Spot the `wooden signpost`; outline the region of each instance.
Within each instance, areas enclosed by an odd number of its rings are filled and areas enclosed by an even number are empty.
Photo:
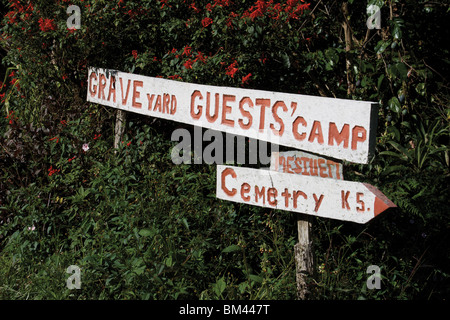
[[[271,163],[270,170],[301,175],[337,179],[343,180],[343,163],[301,151],[287,151],[285,152],[273,152],[271,155]],[[306,298],[308,292],[307,277],[314,273],[315,263],[311,233],[313,223],[310,215],[298,214],[297,221],[298,243],[295,244],[294,249],[296,268],[296,272],[297,294],[298,298],[302,300]]]
[[[221,199],[246,204],[307,214],[315,216],[359,223],[366,223],[388,208],[396,206],[376,188],[370,184],[358,182],[328,179],[277,172],[269,170],[260,170],[251,168],[217,165],[217,179],[216,196]]]
[[[377,103],[257,90],[203,85],[132,74],[108,69],[88,68],[87,101],[113,107],[118,109],[117,124],[121,123],[125,117],[123,110],[261,140],[322,155],[326,157],[295,151],[272,154],[271,168],[267,170],[218,165],[216,193],[218,198],[235,202],[300,213],[298,220],[299,243],[295,247],[298,296],[301,300],[307,295],[305,275],[313,270],[313,257],[309,235],[311,227],[310,218],[314,216],[361,223],[366,223],[387,209],[396,206],[376,188],[366,183],[343,181],[343,164],[330,158],[365,164],[373,154],[375,145],[378,107]],[[119,141],[121,126],[117,125],[115,141]]]
[[[304,299],[308,292],[306,282],[307,275],[313,273],[314,267],[314,258],[310,236],[311,226],[311,216],[323,217],[359,223],[366,223],[387,209],[396,206],[388,198],[372,185],[365,183],[346,181],[265,170],[219,165],[217,169],[217,177],[216,196],[221,199],[263,207],[291,211],[300,213],[297,224],[299,241],[294,248],[296,264],[297,291],[299,299]]]
[[[378,107],[378,103],[293,94],[236,88],[203,85],[138,75],[107,69],[89,68],[88,77],[87,101],[145,115],[179,122],[256,139],[324,155],[357,163],[367,163],[374,150]]]

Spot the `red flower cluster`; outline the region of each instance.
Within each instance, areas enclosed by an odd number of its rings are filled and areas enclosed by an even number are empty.
[[[193,64],[198,61],[201,61],[202,63],[206,63],[206,58],[203,54],[202,52],[197,52],[197,55],[195,59],[193,60],[189,59],[182,65],[184,65],[186,69],[192,69]],[[192,56],[191,52],[191,48],[189,46],[189,56]],[[179,57],[178,55],[175,57]]]
[[[207,17],[205,17],[202,21],[202,23],[201,21],[203,27],[205,28],[212,24],[213,22],[213,20],[211,18]]]
[[[138,56],[137,50],[132,50],[132,54],[135,60],[139,57]]]
[[[191,49],[193,49],[189,46],[185,46],[183,50],[182,55],[191,56]]]
[[[211,12],[214,7],[218,6],[222,7],[226,7],[230,5],[230,0],[214,0],[214,4],[210,3],[209,2],[206,6],[206,10],[207,10]]]
[[[56,27],[54,23],[54,19],[50,19],[46,18],[45,19],[41,18],[38,20],[41,31],[46,32],[54,30],[56,30]]]
[[[34,8],[31,2],[26,7],[25,6],[21,4],[19,0],[10,0],[9,2],[12,10],[5,14],[5,17],[8,17],[8,24],[17,24],[17,20],[18,16],[21,20],[29,20],[27,19],[31,16],[31,12],[35,9]],[[17,15],[20,14],[22,15]]]
[[[287,0],[286,4],[276,3],[272,0],[267,1],[261,0],[257,0],[254,6],[250,7],[245,13],[244,11],[243,17],[249,17],[253,20],[258,17],[261,17],[267,14],[271,18],[277,20],[280,18],[280,13],[284,11],[288,16],[287,20],[292,19],[299,19],[299,14],[303,14],[304,10],[309,9],[310,3],[305,3],[305,0],[300,0],[303,4],[299,4],[299,0]]]
[[[235,60],[233,63],[228,66],[226,71],[226,75],[228,75],[233,78],[234,78],[234,74],[238,71],[237,65],[237,61]]]
[[[50,168],[48,170],[49,174],[48,172],[48,176],[52,176],[54,174],[59,172],[61,170],[57,169],[53,169],[53,168],[51,165]]]
[[[7,114],[6,119],[9,119],[9,124],[13,124],[14,121],[18,119],[14,114],[14,111],[9,111],[8,116]],[[3,95],[4,97],[4,94]]]
[[[244,84],[248,83],[249,80],[252,74],[250,72],[249,74],[243,77],[242,78],[242,84]]]
[[[168,77],[168,78],[173,80],[178,79],[183,79],[177,74],[169,76]]]
[[[193,61],[189,59],[190,60],[187,60],[184,64],[185,68],[188,69],[192,69],[192,66],[194,62]]]

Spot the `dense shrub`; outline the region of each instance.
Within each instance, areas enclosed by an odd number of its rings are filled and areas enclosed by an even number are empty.
[[[345,164],[346,179],[367,182],[377,186],[400,207],[365,225],[315,218],[313,235],[318,272],[310,278],[311,299],[448,299],[449,274],[448,227],[449,130],[448,49],[442,45],[449,33],[444,23],[448,10],[444,5],[422,1],[368,1],[382,6],[382,30],[367,30],[366,2],[285,1],[177,0],[143,1],[86,1],[4,0],[1,42],[4,53],[4,80],[1,84],[0,151],[0,298],[156,299],[181,298],[206,299],[293,299],[296,295],[293,247],[296,242],[295,214],[229,203],[215,199],[215,166],[203,165],[175,165],[170,161],[171,133],[178,124],[129,114],[121,145],[116,151],[113,147],[115,110],[86,103],[87,66],[95,66],[189,82],[375,101],[380,103],[377,153],[368,165]],[[71,264],[82,268],[82,291],[65,288],[66,269]],[[373,264],[381,266],[382,290],[366,289],[366,268]],[[81,7],[81,29],[66,29],[67,8],[71,3]]]

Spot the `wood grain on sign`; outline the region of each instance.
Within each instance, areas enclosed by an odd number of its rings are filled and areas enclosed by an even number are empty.
[[[204,85],[144,76],[106,69],[88,68],[87,101],[141,114],[170,120],[261,140],[357,163],[367,163],[374,148],[376,134],[378,103],[265,91]]]
[[[287,173],[291,173],[308,176],[314,176],[324,178],[330,178],[342,180],[344,179],[343,174],[343,164],[339,162],[305,152],[299,151],[288,151],[286,152],[273,152],[271,155],[270,170]]]
[[[216,196],[221,199],[258,206],[290,211],[345,221],[350,221],[358,223],[365,223],[390,207],[397,207],[389,199],[373,186],[364,183],[307,176],[241,167],[217,165],[217,177]]]

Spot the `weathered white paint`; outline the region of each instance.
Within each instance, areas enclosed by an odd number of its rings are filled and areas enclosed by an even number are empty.
[[[396,206],[376,188],[368,184],[364,183],[307,176],[241,167],[217,165],[217,177],[216,196],[221,199],[258,206],[303,213],[316,216],[360,223],[364,224],[388,208]]]
[[[271,156],[270,169],[271,170],[279,172],[290,173],[309,176],[317,176],[323,178],[330,178],[343,180],[343,163],[329,159],[305,152],[301,151],[287,151],[285,152],[272,152]]]
[[[88,77],[87,100],[96,103],[132,112],[189,124],[257,139],[273,143],[358,163],[367,163],[375,145],[378,103],[293,94],[226,87],[210,86],[144,76],[105,69],[89,68]]]

